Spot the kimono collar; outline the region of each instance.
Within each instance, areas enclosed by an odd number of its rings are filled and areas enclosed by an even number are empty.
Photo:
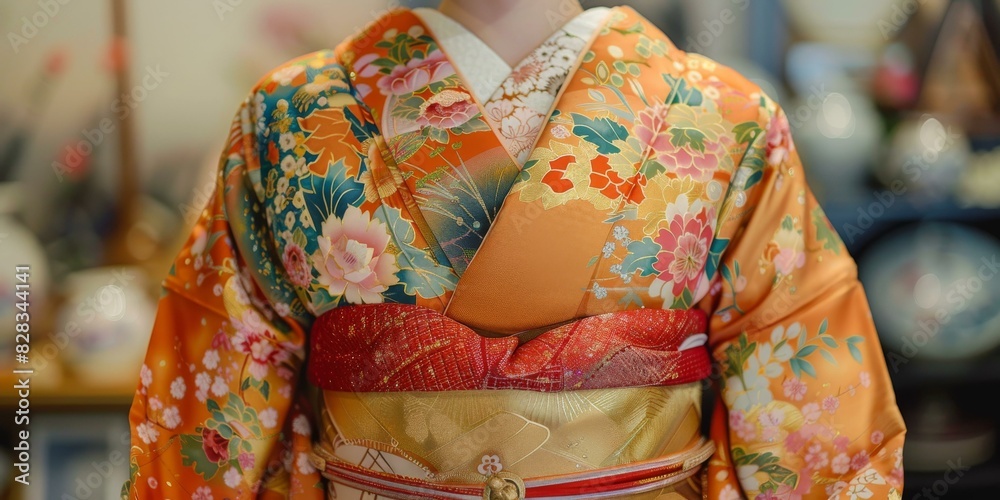
[[[484,103],[490,100],[503,83],[511,74],[516,66],[511,66],[480,38],[458,22],[435,9],[427,8],[417,8],[412,10],[430,30],[441,47],[449,56],[456,70],[479,101]],[[605,7],[595,7],[582,12],[570,20],[548,39],[543,44],[564,33],[583,39],[587,39],[600,28],[610,9]],[[530,58],[534,51],[524,58]]]

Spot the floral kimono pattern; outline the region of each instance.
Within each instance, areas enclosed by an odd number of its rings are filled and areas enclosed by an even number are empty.
[[[509,79],[487,103],[479,103],[421,19],[408,10],[395,10],[334,50],[316,52],[284,64],[261,80],[236,114],[219,167],[216,190],[165,281],[155,328],[130,414],[132,429],[131,476],[122,493],[126,498],[326,498],[327,488],[308,456],[318,428],[316,390],[303,378],[310,329],[317,317],[338,308],[378,304],[419,305],[481,330],[507,335],[575,319],[646,308],[701,310],[709,316],[707,334],[716,400],[709,433],[716,450],[702,470],[708,498],[900,498],[904,430],[854,263],[809,191],[784,112],[752,83],[711,60],[681,51],[635,11],[616,7],[589,40],[556,38],[554,44],[576,44],[578,55],[544,89],[557,99],[546,110],[512,105],[520,79]],[[486,456],[476,465],[482,474],[500,468],[497,457]],[[535,51],[531,64],[548,61],[555,53]]]

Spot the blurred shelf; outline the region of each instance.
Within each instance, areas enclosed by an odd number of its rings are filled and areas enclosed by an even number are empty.
[[[864,221],[865,216],[869,217],[873,223],[925,220],[966,221],[1000,218],[1000,208],[965,207],[950,199],[929,201],[905,196],[894,196],[891,202],[883,202],[876,196],[887,191],[874,188],[866,194],[858,193],[825,201],[823,207],[829,219],[840,232],[848,223],[857,226]]]
[[[957,222],[978,225],[992,221],[1000,220],[1000,208],[965,207],[952,198],[931,199],[910,195],[896,195],[882,186],[846,187],[835,197],[831,197],[821,200],[821,204],[831,224],[839,234],[853,255],[885,233],[905,223],[925,221]]]
[[[1000,488],[1000,457],[995,456],[988,461],[972,467],[963,473],[958,480],[951,483],[945,482],[945,471],[925,472],[905,472],[904,483],[904,491],[912,498],[917,498],[924,488],[933,491],[934,483],[943,482],[948,485],[947,496],[957,498],[997,498],[997,492]],[[949,474],[949,478],[954,478],[956,474]],[[980,496],[989,491],[989,496]]]
[[[31,387],[29,396],[30,408],[32,412],[39,412],[69,410],[76,411],[120,409],[126,409],[130,406],[135,393],[135,384],[131,382],[128,386],[110,387],[98,387],[82,385],[72,385],[69,380],[65,385],[58,387],[49,387],[43,386]],[[13,392],[12,383],[7,383],[7,377],[3,376],[3,380],[5,388],[0,396],[0,406],[4,411],[17,407],[20,398]]]
[[[904,364],[898,362],[894,370],[893,359],[887,359],[887,364],[894,386],[901,389],[925,387],[931,385],[944,386],[962,384],[990,384],[1000,382],[1000,353],[994,352],[977,358],[958,360],[943,360],[939,361],[918,359],[910,359]]]

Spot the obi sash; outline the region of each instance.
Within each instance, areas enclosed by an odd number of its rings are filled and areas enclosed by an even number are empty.
[[[644,498],[635,494],[662,491],[693,476],[715,448],[700,436],[700,381],[710,374],[709,355],[704,347],[706,319],[702,311],[643,309],[592,316],[526,335],[489,338],[431,309],[401,303],[342,307],[320,315],[313,327],[307,373],[311,383],[323,390],[322,439],[312,454],[313,465],[335,484],[391,498],[467,499],[472,498]]]

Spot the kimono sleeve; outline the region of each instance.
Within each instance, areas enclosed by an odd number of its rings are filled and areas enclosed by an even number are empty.
[[[898,498],[902,490],[902,447],[905,432],[865,295],[856,275],[856,265],[810,192],[782,110],[764,98],[759,124],[747,124],[742,129],[757,132],[736,174],[728,199],[730,217],[719,223],[731,225],[725,245],[719,265],[719,277],[706,300],[712,313],[709,336],[720,391],[710,430],[718,448],[709,468],[709,498]]]
[[[170,498],[222,499],[269,498],[323,498],[319,475],[308,463],[311,427],[305,402],[299,390],[310,316],[300,300],[301,287],[291,284],[284,261],[302,262],[294,256],[277,255],[257,178],[257,154],[250,100],[244,103],[232,124],[228,144],[221,158],[212,199],[207,203],[164,283],[154,328],[130,414],[131,437],[130,478],[123,488],[122,497],[147,499]]]

